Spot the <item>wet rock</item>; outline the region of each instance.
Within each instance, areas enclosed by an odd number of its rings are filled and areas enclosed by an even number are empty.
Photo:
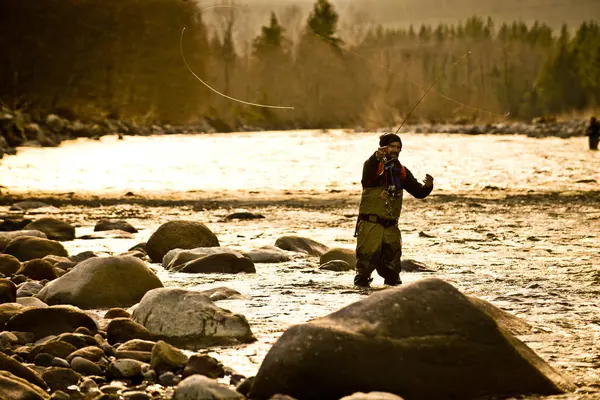
[[[121,308],[113,308],[109,310],[108,310],[104,316],[105,319],[124,318],[129,318],[131,317],[130,313],[125,310]]]
[[[434,271],[427,267],[427,265],[421,262],[414,260],[411,259],[401,260],[401,267],[403,272],[434,272]]]
[[[120,230],[111,230],[109,231],[105,231],[95,232],[78,237],[78,239],[88,240],[107,239],[133,239],[134,235],[128,232]]]
[[[31,200],[27,200],[15,203],[11,206],[9,210],[12,211],[27,211],[36,209],[41,208],[52,207],[48,204],[43,202]]]
[[[254,264],[252,261],[240,254],[224,253],[222,254],[212,254],[184,264],[178,267],[175,271],[189,273],[227,273],[234,274],[242,272],[251,273],[255,273],[256,271]]]
[[[151,354],[151,366],[159,376],[165,372],[173,372],[183,368],[188,363],[188,358],[185,354],[175,347],[163,341],[159,340],[154,347]]]
[[[484,300],[471,296],[468,297],[472,304],[495,320],[498,325],[509,332],[513,335],[526,335],[532,333],[533,327],[521,319],[499,308]]]
[[[159,384],[160,384],[167,387],[172,386],[176,386],[181,380],[181,378],[180,378],[172,372],[168,371],[169,372],[165,372],[159,376],[158,380]]]
[[[77,356],[73,358],[70,365],[73,370],[82,375],[87,376],[99,375],[103,375],[102,369],[95,363],[82,357]]]
[[[95,226],[94,231],[104,231],[119,230],[131,233],[136,233],[139,231],[126,221],[122,220],[100,220]]]
[[[177,386],[174,393],[173,400],[189,400],[215,398],[219,399],[238,400],[245,400],[244,396],[238,392],[233,390],[226,386],[218,383],[218,382],[202,375],[193,375],[182,380]]]
[[[129,351],[131,350],[119,351],[119,350],[115,352],[115,357],[118,359],[132,359],[140,361],[146,363],[151,363],[152,358],[151,357],[152,352],[148,351]]]
[[[4,278],[0,278],[0,303],[15,303],[17,296],[17,288],[15,284],[11,280]]]
[[[245,396],[248,397],[250,396],[250,392],[252,388],[255,378],[256,377],[252,376],[239,382],[236,386],[236,391],[241,393]]]
[[[70,256],[67,258],[71,261],[76,263],[76,264],[80,263],[89,259],[99,257],[94,252],[90,251],[85,251],[74,255]]]
[[[56,391],[53,393],[52,394],[50,398],[52,400],[71,400],[71,396],[68,394],[64,392],[59,390],[60,391]]]
[[[5,331],[1,331],[3,332],[0,332],[0,343],[4,343],[8,344],[8,347],[13,346],[11,345],[19,344],[19,339],[14,333]]]
[[[243,298],[242,294],[235,290],[225,287],[217,287],[211,289],[200,291],[199,293],[203,294],[209,297],[212,301],[216,301],[228,299],[241,299]]]
[[[5,254],[10,254],[14,256],[22,262],[44,257],[48,255],[64,256],[68,256],[66,249],[59,242],[32,236],[20,236],[11,240],[4,249]]]
[[[39,308],[45,308],[49,307],[48,305],[37,298],[35,297],[18,297],[17,299],[17,303],[22,305],[26,307]],[[17,297],[19,295],[18,291],[17,293]]]
[[[25,310],[24,306],[20,304],[12,302],[13,303],[8,303],[0,304],[0,328],[4,328],[5,324],[14,316],[20,313]]]
[[[101,348],[97,346],[92,345],[90,346],[84,347],[73,352],[66,358],[68,362],[72,362],[73,358],[80,357],[86,359],[90,361],[95,362],[99,361],[105,357],[105,352]]]
[[[171,221],[160,226],[157,231],[152,234],[145,246],[146,251],[153,262],[160,263],[164,255],[169,251],[176,248],[185,249],[191,249],[201,247],[219,247],[219,242],[215,234],[205,225],[199,222],[189,221]]]
[[[225,247],[198,247],[200,248],[188,249],[174,249],[169,251],[163,258],[162,263],[164,269],[171,270],[179,270],[184,265],[189,262],[203,258],[209,255],[222,254],[240,254],[240,253],[232,249]]]
[[[265,246],[242,254],[248,258],[255,263],[279,263],[286,262],[292,260],[292,256],[286,251],[278,247],[272,246]]]
[[[119,351],[134,351],[147,352],[151,352],[157,342],[137,339],[133,339],[126,342],[120,345],[117,349]]]
[[[69,241],[75,239],[75,228],[71,224],[52,218],[42,218],[27,225],[24,229],[29,230],[37,230],[45,233],[48,239],[59,241]]]
[[[5,325],[5,329],[11,331],[32,332],[35,336],[36,340],[51,335],[56,335],[67,332],[71,332],[83,325],[95,333],[97,330],[96,324],[92,318],[76,307],[68,306],[52,306],[47,308],[27,309],[12,317]]]
[[[152,398],[147,393],[140,391],[127,391],[129,392],[124,392],[122,395],[124,400],[151,400]]]
[[[29,354],[29,359],[33,360],[38,354],[43,353],[49,354],[55,357],[63,358],[67,358],[70,354],[77,350],[72,344],[63,341],[57,340],[37,345],[32,348]]]
[[[333,260],[325,263],[320,266],[319,269],[332,271],[339,272],[350,271],[354,269],[345,261],[341,260]]]
[[[56,268],[54,269],[62,269],[66,271],[69,270],[77,264],[77,263],[70,260],[70,258],[51,255],[45,257],[42,259],[48,262]]]
[[[265,219],[265,215],[248,212],[235,212],[225,217],[226,220],[233,220],[235,219],[244,220]]]
[[[0,370],[9,372],[14,375],[23,379],[43,389],[47,388],[45,381],[36,372],[1,352],[0,353]],[[1,394],[1,388],[0,391]]]
[[[17,273],[38,281],[46,279],[49,280],[55,280],[58,276],[52,264],[47,261],[40,259],[34,259],[29,261],[24,262],[22,266]]]
[[[305,253],[312,256],[320,256],[329,250],[328,246],[308,238],[292,235],[287,236],[283,236],[277,239],[275,243],[275,246],[284,250]]]
[[[107,328],[107,339],[110,344],[123,343],[133,339],[150,340],[151,338],[150,332],[143,326],[136,322],[128,318],[116,318],[111,320]]]
[[[0,273],[6,276],[10,276],[14,274],[19,270],[21,266],[21,262],[15,257],[11,255],[7,254],[0,254]]]
[[[143,363],[137,360],[127,359],[119,359],[114,361],[109,365],[108,372],[109,375],[114,378],[133,378],[142,377],[142,369]]]
[[[573,389],[572,385],[516,338],[500,328],[493,319],[473,305],[471,301],[450,285],[438,279],[426,279],[402,287],[380,291],[327,316],[288,329],[267,354],[256,377],[251,394],[252,399],[265,399],[276,393],[285,393],[300,398],[337,398],[357,392],[385,391],[411,398],[476,398],[489,396],[502,397],[530,394],[550,395]],[[383,366],[395,365],[391,370]]]
[[[137,303],[148,290],[163,286],[160,280],[144,262],[134,257],[94,257],[80,263],[67,274],[51,282],[39,293],[37,297],[49,304],[72,304],[86,309],[130,306]]]
[[[60,340],[71,344],[79,350],[86,347],[95,346],[99,345],[97,340],[93,336],[77,333],[64,333],[57,336],[57,340]]]
[[[207,343],[250,342],[255,340],[245,316],[232,313],[215,305],[208,297],[197,292],[180,289],[169,288],[153,289],[147,293],[133,312],[133,319],[147,328],[153,337],[158,338],[179,347],[195,349]]]
[[[340,248],[332,248],[322,255],[320,257],[320,264],[322,265],[330,261],[337,260],[341,260],[346,262],[353,270],[356,269],[356,263],[357,261],[354,249]]]
[[[20,217],[22,216],[8,215],[0,215],[0,231],[20,231],[27,225],[32,222],[31,219]]]
[[[223,365],[216,359],[207,355],[199,355],[195,354],[190,357],[189,360],[185,366],[183,372],[183,377],[185,378],[192,375],[197,374],[203,375],[213,379],[220,378],[225,376],[225,371]]]
[[[51,366],[56,367],[67,368],[71,368],[70,364],[64,359],[59,357],[55,357],[52,361]]]
[[[394,394],[385,392],[370,392],[368,393],[358,392],[348,396],[346,396],[339,400],[403,400],[403,398]]]
[[[55,357],[53,355],[45,353],[39,353],[33,358],[33,362],[36,366],[43,367],[50,367]]]
[[[20,400],[24,399],[31,400],[49,400],[51,396],[39,387],[22,378],[18,377],[7,371],[0,371],[0,398],[7,400]]]
[[[78,373],[69,368],[49,367],[42,375],[42,377],[48,386],[52,391],[61,390],[66,390],[69,386],[78,384],[81,377]]]
[[[31,297],[37,295],[44,286],[38,282],[34,281],[29,281],[21,283],[17,287],[17,291],[16,293],[17,297]],[[40,259],[32,260],[33,261],[37,261]]]
[[[16,285],[18,285],[29,280],[27,278],[23,275],[19,274],[15,274],[9,279]]]

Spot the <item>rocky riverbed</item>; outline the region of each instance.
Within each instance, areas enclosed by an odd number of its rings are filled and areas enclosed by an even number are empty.
[[[432,338],[443,333],[441,344],[456,343],[454,338],[467,338],[468,347],[441,347],[425,357],[434,364],[421,365],[422,356],[399,368],[396,380],[407,398],[417,398],[420,392],[439,398],[445,389],[461,398],[473,398],[473,388],[485,399],[521,395],[528,398],[593,399],[600,397],[600,267],[597,247],[600,229],[600,193],[596,191],[514,193],[491,191],[468,195],[435,194],[424,201],[407,199],[401,224],[404,246],[404,288],[383,290],[382,279],[376,276],[373,290],[357,290],[352,286],[353,234],[358,199],[354,193],[307,193],[305,198],[220,199],[216,198],[117,198],[65,196],[6,196],[2,199],[0,233],[6,255],[1,256],[4,331],[2,337],[4,371],[0,379],[42,398],[175,398],[212,398],[208,393],[221,393],[222,398],[266,398],[282,387],[264,382],[298,381],[309,372],[266,356],[286,331],[290,331],[276,348],[285,349],[285,340],[313,343],[303,332],[332,340],[343,331],[346,339],[335,339],[338,344],[351,347],[359,339],[364,343],[351,352],[317,358],[314,346],[301,356],[312,369],[310,381],[335,382],[341,392],[322,391],[323,398],[339,398],[363,387],[367,391],[395,391],[385,380],[377,386],[347,386],[353,370],[365,373],[368,382],[377,382],[390,361],[368,337],[380,338],[390,353],[409,355],[387,339],[418,331],[406,321],[428,321],[418,335]],[[541,368],[552,383],[523,387],[514,374],[496,376],[505,386],[478,385],[498,371],[527,372],[505,357],[507,350],[482,350],[478,344],[491,340],[504,346],[508,331],[549,364]],[[357,302],[378,311],[378,319],[391,324],[385,329],[345,323],[369,320],[366,310],[347,309],[344,319],[321,318]],[[439,362],[445,365],[478,365],[479,375],[473,370],[443,370],[454,382],[438,380],[432,366]],[[479,322],[467,329],[483,308],[494,317],[501,329]],[[286,386],[298,398],[315,398],[305,389],[313,383]],[[423,386],[401,386],[412,377],[429,377]],[[389,314],[390,304],[403,298],[401,314]],[[334,362],[347,357],[357,360],[354,370]],[[257,390],[250,394],[248,377],[257,375]],[[168,252],[178,246],[198,249],[190,252]],[[477,299],[489,301],[490,306],[470,306]],[[46,204],[18,203],[23,200],[44,200]],[[448,353],[448,359],[434,361],[430,357]],[[434,386],[443,391],[435,394],[423,391]],[[436,282],[446,281],[462,295]],[[553,386],[568,393],[553,395]],[[31,237],[11,238],[28,231]],[[444,293],[442,298],[430,297],[432,293]],[[421,303],[433,308],[433,312],[421,308]],[[426,346],[439,346],[431,338]],[[67,303],[78,308],[54,306]]]

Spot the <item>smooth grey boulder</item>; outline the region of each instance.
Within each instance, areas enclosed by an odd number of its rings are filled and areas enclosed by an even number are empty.
[[[280,263],[290,261],[293,259],[292,255],[288,252],[278,247],[272,246],[264,246],[257,249],[242,253],[245,256],[255,263]]]
[[[149,291],[142,299],[132,313],[132,319],[146,327],[154,339],[160,339],[178,347],[193,349],[197,349],[209,344],[245,343],[255,340],[247,320],[244,316],[232,313],[215,305],[206,295],[194,291],[172,288],[162,288]]]
[[[130,256],[123,257],[93,257],[79,263],[67,273],[61,277],[51,282],[38,293],[37,297],[48,304],[72,304],[84,309],[119,307],[128,307],[137,303],[149,290],[163,286],[161,281],[151,269],[140,259]]]
[[[245,396],[238,392],[224,385],[219,383],[215,380],[202,375],[193,375],[181,381],[176,387],[172,400],[187,400],[210,399],[237,400],[245,400]]]
[[[175,248],[186,249],[190,249],[202,247],[218,247],[219,243],[218,238],[207,226],[202,223],[194,221],[170,221],[160,226],[151,236],[145,245],[145,249],[152,262],[160,263],[167,252]]]
[[[162,265],[166,270],[178,270],[183,265],[187,263],[210,255],[219,254],[240,254],[240,253],[227,247],[198,247],[200,248],[188,249],[182,249],[178,248],[170,250],[163,258]]]
[[[342,248],[332,248],[325,253],[320,256],[320,264],[322,265],[326,263],[331,261],[338,260],[345,261],[349,265],[351,269],[356,269],[356,262],[357,264],[356,254],[354,249]]]
[[[283,236],[277,239],[274,246],[285,250],[304,253],[313,256],[319,257],[323,254],[329,250],[329,247],[312,239],[293,235],[286,235],[288,236]]]
[[[299,399],[314,398],[335,400],[359,392],[389,392],[408,399],[432,398],[449,398],[472,399],[487,397],[505,397],[527,395],[552,395],[575,389],[573,385],[483,311],[451,285],[439,279],[425,279],[405,286],[382,290],[325,317],[289,328],[270,349],[256,376],[250,398],[258,400],[266,399],[277,393],[285,393]]]

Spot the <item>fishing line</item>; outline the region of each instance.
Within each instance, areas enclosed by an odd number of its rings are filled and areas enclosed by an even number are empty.
[[[211,86],[203,80],[192,70],[187,61],[184,54],[183,47],[183,39],[185,31],[187,27],[185,25],[181,32],[180,39],[180,53],[184,63],[189,72],[199,81],[209,89],[215,93],[223,97],[236,102],[247,105],[258,107],[274,109],[294,110],[294,107],[290,106],[270,105],[258,103],[250,102],[239,99],[233,97],[220,92],[216,89]],[[195,14],[195,16],[201,13],[206,10],[210,9],[219,8],[239,8],[234,6],[228,5],[216,5],[201,9],[200,11]]]

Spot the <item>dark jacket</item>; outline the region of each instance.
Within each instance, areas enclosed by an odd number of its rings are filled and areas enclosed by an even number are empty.
[[[600,137],[600,124],[596,121],[592,122],[591,121],[588,127],[587,126],[586,135],[592,138],[596,138]]]
[[[385,173],[382,174],[383,164],[376,157],[375,153],[363,164],[363,174],[361,182],[363,189],[359,211],[360,214],[375,214],[382,218],[391,219],[397,219],[401,213],[402,203],[402,194],[404,189],[415,198],[423,199],[429,195],[434,187],[426,187],[416,179],[409,169],[401,165],[398,160],[391,161],[397,165],[396,169],[401,174],[400,178],[401,186],[396,192],[396,196],[389,201],[389,198],[384,194],[386,182]]]

